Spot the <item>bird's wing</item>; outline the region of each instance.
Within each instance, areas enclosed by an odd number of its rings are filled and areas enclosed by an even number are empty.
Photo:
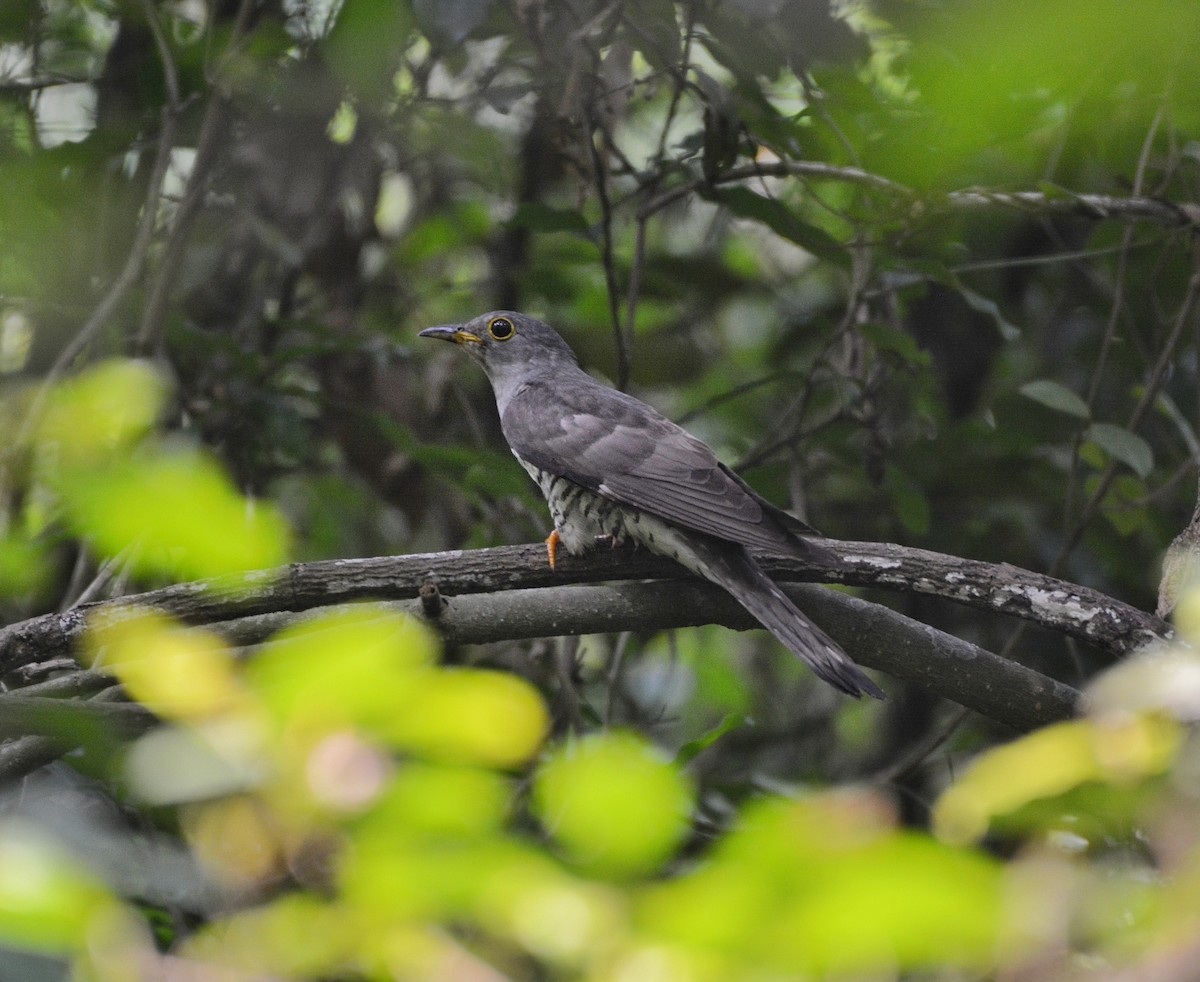
[[[761,499],[715,457],[710,448],[643,402],[586,378],[562,386],[550,380],[529,381],[507,407],[501,423],[507,440],[517,456],[543,470],[562,476],[603,495],[691,529],[753,547],[790,553],[804,550],[804,546],[784,530],[774,508]]]

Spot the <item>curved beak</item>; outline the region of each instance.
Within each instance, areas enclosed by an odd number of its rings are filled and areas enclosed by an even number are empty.
[[[457,344],[482,344],[482,339],[458,325],[443,325],[429,328],[421,331],[418,336],[434,338],[453,342]]]

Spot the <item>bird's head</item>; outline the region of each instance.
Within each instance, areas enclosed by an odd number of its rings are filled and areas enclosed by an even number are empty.
[[[576,357],[564,340],[548,324],[527,315],[510,311],[495,311],[479,316],[463,324],[437,326],[421,331],[419,336],[442,339],[456,343],[483,366],[498,393],[501,387],[518,382],[533,372],[578,365]]]

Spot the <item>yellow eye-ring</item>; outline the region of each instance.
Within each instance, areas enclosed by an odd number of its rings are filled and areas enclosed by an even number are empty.
[[[515,329],[511,320],[505,317],[496,317],[488,322],[488,332],[492,339],[498,341],[506,341],[514,335]]]

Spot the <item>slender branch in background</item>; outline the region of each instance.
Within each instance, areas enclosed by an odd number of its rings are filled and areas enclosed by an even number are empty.
[[[40,75],[19,80],[13,79],[6,79],[0,80],[0,93],[16,93],[29,94],[38,92],[45,89],[66,85],[85,84],[93,83],[95,79],[88,77],[74,77],[55,75]]]
[[[645,261],[647,228],[648,219],[638,216],[635,220],[635,236],[633,257],[630,265],[625,322],[626,329],[631,339],[635,328],[643,270]]]
[[[1085,399],[1089,416],[1093,413],[1100,385],[1124,306],[1128,275],[1129,256],[1136,226],[1128,223],[1123,230],[1117,261],[1111,308]],[[1052,574],[1059,572],[1069,556],[1068,542],[1073,548],[1080,538],[1075,533],[1082,520],[1073,527],[1072,520],[1080,474],[1080,448],[1083,441],[1083,429],[1078,429],[1075,434],[1071,450],[1071,464],[1063,506],[1063,527],[1069,530],[1065,540],[1049,569]],[[1135,195],[1140,195],[1144,186],[1146,166],[1163,114],[1161,105],[1145,135],[1134,178],[1133,189]],[[1084,514],[1088,513],[1090,502],[1084,508]]]
[[[1191,202],[1176,203],[1162,199],[1137,195],[1126,197],[1099,194],[1047,193],[1030,191],[1006,192],[983,189],[967,189],[951,192],[938,199],[922,200],[916,192],[894,181],[859,168],[838,166],[815,161],[769,161],[732,168],[710,181],[699,175],[650,199],[638,214],[654,214],[710,184],[727,184],[758,177],[781,177],[794,176],[859,184],[909,202],[917,214],[944,206],[954,209],[971,210],[999,206],[1041,215],[1050,214],[1099,219],[1117,219],[1131,221],[1149,221],[1168,228],[1194,228],[1200,226],[1200,204]]]
[[[149,292],[139,327],[136,345],[138,351],[149,354],[157,350],[161,343],[171,291],[178,280],[178,274],[193,222],[203,201],[205,185],[220,146],[230,108],[229,94],[224,91],[219,77],[211,80],[212,93],[204,114],[186,187],[173,220],[162,259]],[[242,0],[222,62],[228,61],[246,33],[256,0]]]
[[[599,133],[607,144],[607,133],[595,118],[589,107],[584,123],[585,130],[584,135],[593,172],[594,185],[601,214],[601,257],[605,278],[610,319],[617,347],[617,362],[616,383],[618,389],[624,390],[629,382],[631,367],[631,355],[628,338],[622,327],[619,305],[619,285],[615,265],[615,255],[613,233],[613,212],[608,190],[608,170],[596,138]]]
[[[1193,317],[1200,294],[1200,250],[1194,249],[1193,272],[1189,279],[1187,291],[1171,329],[1170,334],[1164,343],[1139,400],[1130,416],[1126,428],[1132,431],[1139,425],[1165,382],[1169,366],[1174,357],[1185,326]],[[1097,513],[1118,471],[1118,463],[1110,459],[1076,522],[1065,539],[1052,573],[1060,568],[1061,564],[1079,542],[1087,526]]]
[[[1200,204],[1189,202],[1178,203],[1156,198],[1136,196],[1122,197],[1097,194],[1058,194],[1048,195],[1042,192],[1000,192],[983,189],[973,189],[949,193],[945,200],[951,207],[969,209],[998,205],[1038,214],[1057,214],[1096,219],[1118,219],[1130,221],[1149,221],[1170,228],[1192,228],[1200,226]]]

